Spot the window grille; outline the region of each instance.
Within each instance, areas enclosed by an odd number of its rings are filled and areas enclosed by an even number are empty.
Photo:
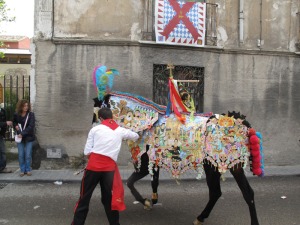
[[[173,77],[175,80],[196,81],[198,82],[181,82],[185,88],[190,94],[193,98],[195,104],[196,112],[203,112],[204,88],[204,67],[185,66],[179,65],[174,65],[173,73]],[[156,103],[163,105],[167,105],[168,101],[168,95],[169,87],[168,89],[169,70],[165,64],[154,64],[153,69],[153,98]]]

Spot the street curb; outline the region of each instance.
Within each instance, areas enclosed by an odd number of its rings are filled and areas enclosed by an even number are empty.
[[[0,174],[0,183],[23,183],[30,182],[51,183],[57,181],[61,181],[64,183],[80,183],[82,178],[83,173],[76,175],[73,174],[78,171],[72,170],[32,170],[32,176],[19,177],[19,170],[17,170],[13,173],[6,173]],[[245,174],[248,179],[270,177],[289,176],[300,176],[300,164],[295,166],[273,166],[265,167],[265,177],[259,177],[255,176],[247,169],[245,170]],[[197,175],[194,171],[189,171],[184,174],[182,174],[180,179],[177,180],[178,182],[190,180],[198,181],[196,180]],[[125,183],[134,170],[132,168],[121,168],[120,171],[123,183],[124,181]],[[165,170],[160,170],[160,181],[172,181],[176,182],[176,179],[172,178],[169,172]],[[234,179],[230,172],[226,172],[223,176],[223,178],[228,179]],[[151,180],[151,176],[149,175],[141,180],[149,181]],[[199,180],[205,180],[205,173]]]

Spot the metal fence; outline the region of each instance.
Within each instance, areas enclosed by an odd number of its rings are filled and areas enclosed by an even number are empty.
[[[8,120],[12,120],[13,118],[13,114],[14,114],[17,102],[22,99],[26,99],[30,101],[30,77],[27,73],[27,70],[22,68],[17,68],[19,69],[9,69],[5,72],[3,80],[4,87],[1,87],[2,96],[1,97],[3,96],[2,101],[4,104],[4,108],[6,112],[7,121]]]

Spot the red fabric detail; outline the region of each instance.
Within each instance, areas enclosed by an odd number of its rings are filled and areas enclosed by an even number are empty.
[[[260,176],[262,173],[261,164],[260,159],[261,161],[260,148],[260,143],[259,145],[260,139],[257,137],[256,132],[252,127],[251,129],[250,127],[248,135],[249,134],[250,151],[252,158],[252,171],[254,175]]]
[[[249,130],[249,135],[248,133],[249,136],[256,135],[256,133],[255,129],[251,128]]]
[[[101,124],[107,126],[113,130],[115,130],[119,125],[112,119],[106,119],[102,121]]]
[[[137,147],[132,147],[131,150],[132,158],[134,161],[138,161],[138,154],[140,153],[140,149],[139,146],[135,146]]]
[[[251,155],[254,157],[259,157],[260,156],[260,152],[258,151],[251,151]]]
[[[188,112],[188,111],[184,105],[181,98],[174,85],[171,79],[169,79],[169,85],[171,93],[171,94],[174,98],[174,99],[182,110],[184,111],[182,112]],[[173,103],[172,101],[172,104],[175,104],[175,102]]]
[[[260,162],[261,158],[260,156],[258,157],[252,157],[252,161],[253,163]]]
[[[126,208],[124,201],[124,190],[123,185],[120,174],[118,168],[118,167],[115,161],[109,157],[100,154],[92,153],[91,152],[89,159],[86,169],[89,170],[98,172],[107,171],[114,171],[114,176],[112,192],[112,210],[116,210],[121,211],[125,210]]]
[[[249,140],[252,146],[254,144],[259,144],[259,138],[255,135],[252,135],[252,137],[251,135]]]
[[[124,211],[126,208],[124,201],[124,190],[122,181],[120,173],[118,168],[116,165],[114,176],[112,200],[112,210]]]
[[[261,168],[256,168],[254,169],[253,170],[253,174],[258,176],[262,174],[262,172]]]
[[[86,174],[84,173],[86,172],[84,172],[82,180],[81,187],[80,197],[76,204],[74,208],[74,214],[76,211],[78,206],[81,199],[82,194],[83,196],[84,190],[84,178]]]
[[[181,107],[184,112],[188,112],[183,104],[179,94],[174,86],[173,82],[172,81],[172,77],[171,79],[170,77],[169,82],[170,97],[172,108],[176,116],[181,123],[185,123],[186,118],[183,116],[181,114],[178,110],[176,104],[174,103],[178,103],[179,107]]]
[[[260,151],[260,145],[258,144],[254,144],[252,145],[251,146],[251,152],[256,152]]]
[[[254,168],[260,168],[261,164],[260,162],[252,162],[253,169]]]

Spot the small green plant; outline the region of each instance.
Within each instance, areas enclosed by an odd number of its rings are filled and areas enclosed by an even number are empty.
[[[13,119],[13,115],[15,111],[16,106],[18,99],[16,93],[15,93],[11,91],[6,89],[4,92],[4,106],[6,113],[7,118],[8,120],[12,120]]]
[[[6,152],[6,156],[7,162],[18,161],[18,153],[10,152]]]
[[[15,17],[9,16],[9,13],[8,13],[11,9],[7,7],[6,2],[5,0],[0,0],[0,26],[1,28],[1,23],[4,22],[11,22],[15,21]],[[3,58],[4,57],[4,53],[0,51],[0,58]],[[4,43],[2,42],[0,42],[0,47],[4,48]]]
[[[13,141],[5,141],[5,145],[6,153],[7,162],[16,161],[18,161],[18,154],[17,150],[16,152],[12,152],[11,149],[16,148],[17,148],[17,146],[15,142]]]
[[[78,155],[80,156],[76,156],[72,157],[72,159],[70,163],[71,167],[75,169],[79,169],[83,168],[86,164],[87,163],[87,159],[85,155],[82,153],[80,154]]]

